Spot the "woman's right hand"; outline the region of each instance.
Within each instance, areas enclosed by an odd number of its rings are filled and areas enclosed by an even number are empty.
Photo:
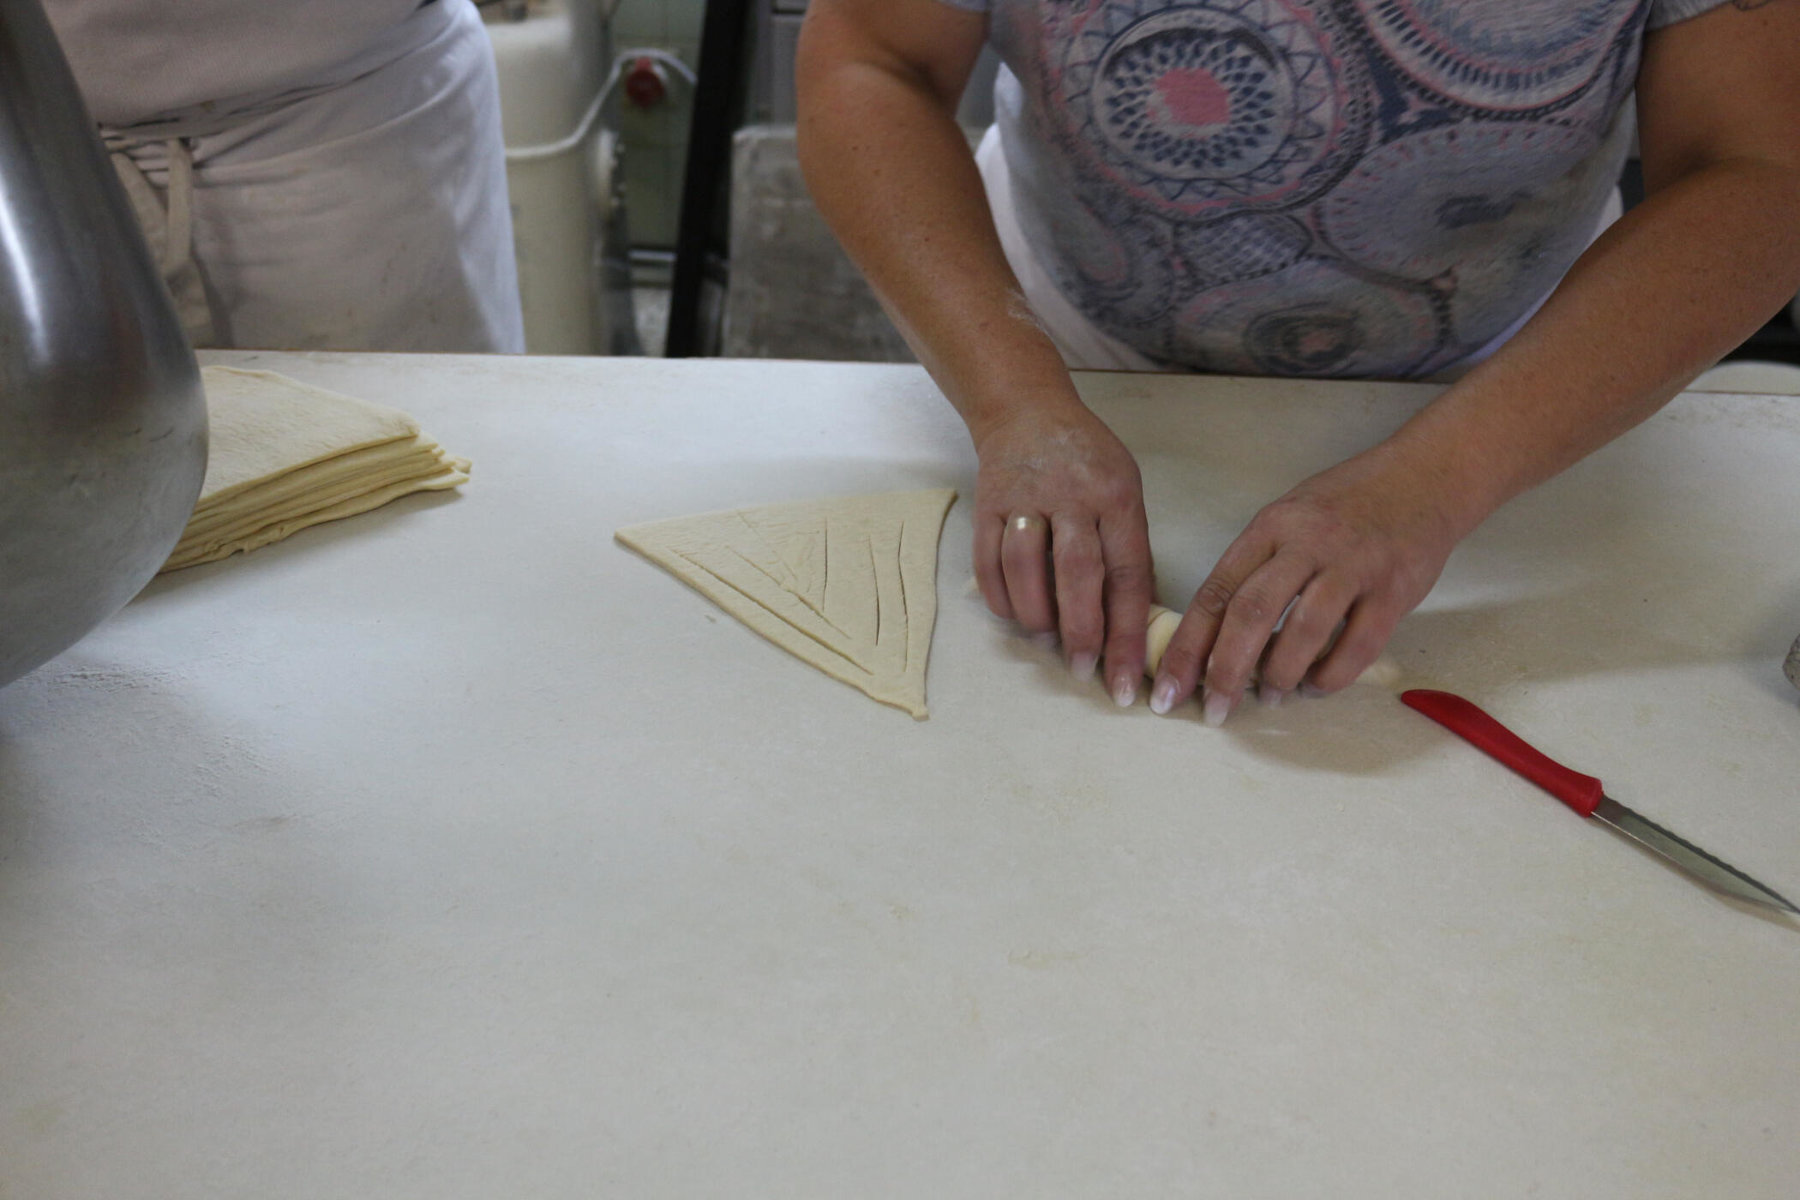
[[[996,616],[1017,621],[1033,633],[1059,633],[1068,668],[1079,678],[1088,678],[1103,658],[1108,689],[1121,706],[1133,703],[1143,673],[1146,624],[1154,590],[1154,577],[1139,470],[1129,451],[1099,419],[1077,402],[1050,411],[1019,408],[975,437],[979,463],[974,524],[974,571],[985,600]]]

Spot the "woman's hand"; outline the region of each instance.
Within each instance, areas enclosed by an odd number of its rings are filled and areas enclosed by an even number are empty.
[[[1330,693],[1353,682],[1380,654],[1398,621],[1430,592],[1457,540],[1471,527],[1442,471],[1411,466],[1389,443],[1312,477],[1260,511],[1227,550],[1197,592],[1169,646],[1152,690],[1152,709],[1163,713],[1201,686],[1206,721],[1219,725],[1242,698],[1260,663],[1262,698],[1275,704],[1298,687]]]
[[[1203,682],[1206,717],[1217,724],[1241,698],[1259,658],[1272,698],[1303,683],[1327,691],[1347,685],[1378,654],[1398,620],[1428,593],[1455,543],[1500,503],[1558,473],[1651,415],[1698,373],[1791,300],[1800,277],[1800,242],[1792,216],[1800,202],[1800,63],[1800,5],[1743,1],[1647,33],[1635,95],[1648,197],[1594,241],[1523,330],[1383,444],[1301,484],[1257,515],[1204,582],[1173,638],[1152,691],[1152,707],[1163,712]]]
[[[1132,704],[1143,671],[1147,615],[1153,594],[1153,572],[1139,470],[1129,451],[1099,419],[1077,403],[1054,409],[1022,409],[982,432],[975,443],[979,460],[974,531],[974,570],[984,597],[995,615],[1016,620],[1031,632],[1058,632],[1069,669],[1079,678],[1089,678],[1103,655],[1108,689],[1121,706]]]

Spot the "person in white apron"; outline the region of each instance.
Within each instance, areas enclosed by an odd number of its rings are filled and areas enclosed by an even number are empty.
[[[471,0],[292,0],[279,6],[231,0],[146,5],[126,0],[46,0],[46,8],[196,346],[447,352],[522,352],[524,340],[507,198],[498,93],[490,45]]]

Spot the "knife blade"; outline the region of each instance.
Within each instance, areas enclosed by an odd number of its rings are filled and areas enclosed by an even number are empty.
[[[1800,908],[1755,879],[1604,794],[1601,780],[1570,769],[1545,755],[1473,703],[1455,694],[1429,689],[1411,689],[1401,694],[1402,702],[1440,724],[1544,790],[1584,817],[1595,817],[1623,835],[1651,849],[1704,884],[1724,894],[1787,913],[1800,915]]]

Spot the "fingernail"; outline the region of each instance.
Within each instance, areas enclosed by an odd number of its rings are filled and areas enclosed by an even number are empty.
[[[1118,705],[1123,708],[1131,707],[1135,701],[1136,690],[1135,681],[1129,674],[1120,677],[1112,689],[1113,697]]]
[[[1258,688],[1258,698],[1260,703],[1266,707],[1273,708],[1279,707],[1286,699],[1290,693],[1288,689],[1282,689],[1263,685]]]
[[[1096,655],[1086,652],[1073,655],[1069,662],[1069,671],[1077,682],[1086,682],[1093,677],[1098,660]]]
[[[1303,696],[1310,698],[1321,698],[1329,694],[1324,690],[1310,683],[1306,683],[1301,686],[1300,691]]]
[[[1151,695],[1150,707],[1153,712],[1159,715],[1165,714],[1172,708],[1178,685],[1174,677],[1164,676],[1157,680]]]
[[[1205,697],[1203,708],[1203,718],[1206,725],[1216,728],[1222,726],[1232,708],[1230,699],[1225,695],[1209,691]]]

